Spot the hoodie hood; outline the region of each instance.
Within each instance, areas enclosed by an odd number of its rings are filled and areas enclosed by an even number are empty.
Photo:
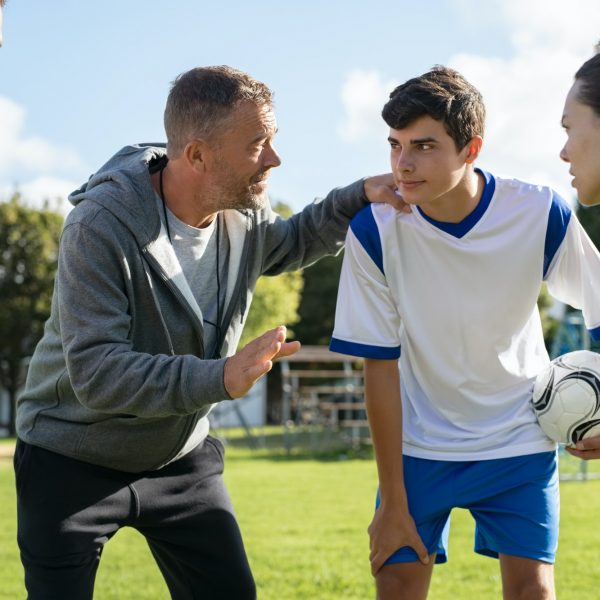
[[[109,211],[132,231],[141,247],[144,247],[158,236],[160,229],[160,219],[154,207],[155,190],[152,185],[149,170],[151,164],[166,156],[166,144],[156,144],[138,144],[125,146],[112,157],[85,183],[69,195],[68,199],[75,207],[88,201],[98,204]],[[153,204],[149,211],[149,203]]]

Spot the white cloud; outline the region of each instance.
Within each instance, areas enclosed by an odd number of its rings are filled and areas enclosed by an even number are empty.
[[[451,57],[446,63],[462,72],[484,95],[488,114],[485,145],[479,164],[497,173],[551,185],[567,198],[573,196],[567,169],[557,156],[566,138],[559,124],[565,96],[571,84],[575,71],[593,52],[594,46],[600,39],[600,3],[595,0],[572,0],[567,4],[562,0],[490,0],[484,4],[477,0],[456,0],[455,5],[466,19],[482,19],[510,32],[513,53],[508,59],[471,54],[462,54]],[[385,77],[376,71],[354,71],[347,76],[342,92],[345,117],[339,132],[346,141],[369,140],[375,131],[379,138],[380,110],[393,84],[384,81]]]
[[[550,185],[569,200],[574,196],[566,165],[562,164],[558,156],[566,137],[559,124],[565,96],[572,83],[575,71],[591,54],[600,34],[597,26],[600,21],[600,3],[583,0],[574,0],[567,5],[553,0],[496,0],[490,5],[505,19],[507,28],[512,31],[513,57],[503,59],[464,54],[454,56],[447,63],[461,72],[479,88],[485,98],[488,115],[485,144],[479,163],[495,172]],[[464,9],[473,10],[474,3],[470,0],[459,3]]]
[[[34,136],[26,136],[23,131],[26,117],[25,110],[9,98],[0,96],[0,130],[2,134],[0,138],[0,177],[16,169],[24,171],[39,172],[61,171],[66,172],[76,169],[80,170],[83,166],[82,161],[76,152],[71,149],[54,144],[42,138]]]
[[[26,111],[10,98],[0,96],[0,198],[7,199],[17,190],[29,205],[41,207],[46,199],[51,206],[63,212],[68,212],[70,206],[66,200],[67,195],[78,186],[60,175],[85,172],[83,162],[77,153],[72,149],[55,144],[38,136],[27,136],[24,132],[26,117]],[[59,203],[58,198],[64,201]]]
[[[20,185],[0,185],[0,200],[7,200],[11,198],[14,193],[18,192],[24,204],[34,208],[41,208],[47,203],[51,209],[66,215],[71,210],[72,206],[67,199],[68,195],[80,185],[70,180],[53,177],[41,176]]]
[[[381,110],[395,84],[390,81],[384,81],[381,75],[376,71],[353,70],[347,76],[342,89],[341,96],[345,111],[344,119],[338,130],[341,139],[348,142],[360,141],[366,138],[385,139],[381,136],[386,132],[386,127],[380,116]]]
[[[513,44],[522,52],[530,48],[546,47],[551,48],[560,48],[566,53],[575,53],[586,57],[592,53],[593,46],[600,37],[600,4],[595,0],[571,0],[567,3],[563,0],[508,0],[493,0],[497,10],[503,14],[509,26],[513,31]]]

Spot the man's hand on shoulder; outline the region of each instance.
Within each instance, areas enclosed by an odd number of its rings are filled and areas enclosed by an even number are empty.
[[[364,187],[365,193],[370,202],[377,203],[385,203],[389,204],[401,212],[410,213],[411,211],[410,205],[407,204],[397,192],[396,186],[392,174],[387,174],[369,177],[364,180]]]
[[[286,327],[280,326],[263,334],[250,342],[241,350],[227,359],[224,369],[224,385],[229,395],[233,398],[239,398],[245,395],[259,378],[270,370],[275,359],[292,355],[300,349],[299,341],[285,342],[286,334]]]
[[[600,436],[598,437],[592,437],[584,439],[577,443],[575,447],[566,447],[565,449],[572,455],[584,460],[593,459],[600,459]]]

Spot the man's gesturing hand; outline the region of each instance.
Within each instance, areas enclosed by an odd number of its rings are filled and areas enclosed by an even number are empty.
[[[224,369],[224,384],[227,391],[232,398],[238,398],[244,396],[259,378],[270,370],[275,359],[292,355],[300,349],[300,343],[296,341],[292,342],[285,342],[286,334],[286,326],[280,326],[267,332],[250,342],[241,350],[227,359]]]

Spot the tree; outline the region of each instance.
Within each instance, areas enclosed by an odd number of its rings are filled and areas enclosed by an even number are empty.
[[[303,344],[328,345],[333,331],[338,285],[343,256],[339,255],[326,257],[304,270],[304,288],[299,309],[300,321],[295,329],[298,338]]]
[[[46,208],[40,209],[27,208],[22,204],[19,194],[15,194],[8,203],[0,203],[0,385],[8,392],[10,409],[9,428],[11,434],[15,433],[15,409],[17,392],[24,383],[26,359],[30,357],[43,332],[44,323],[49,316],[58,254],[58,243],[63,220],[61,215]]]
[[[303,283],[301,272],[286,272],[277,276],[269,277],[264,276],[259,278],[255,290],[252,303],[240,342],[241,347],[267,330],[282,324],[288,327],[298,322],[298,309]],[[291,216],[292,212],[288,206],[280,202],[273,207],[275,211],[285,217]],[[291,330],[288,335],[294,335]]]
[[[600,208],[596,207],[585,207],[581,205],[578,205],[577,210],[577,216],[589,236],[597,248],[600,248]]]

